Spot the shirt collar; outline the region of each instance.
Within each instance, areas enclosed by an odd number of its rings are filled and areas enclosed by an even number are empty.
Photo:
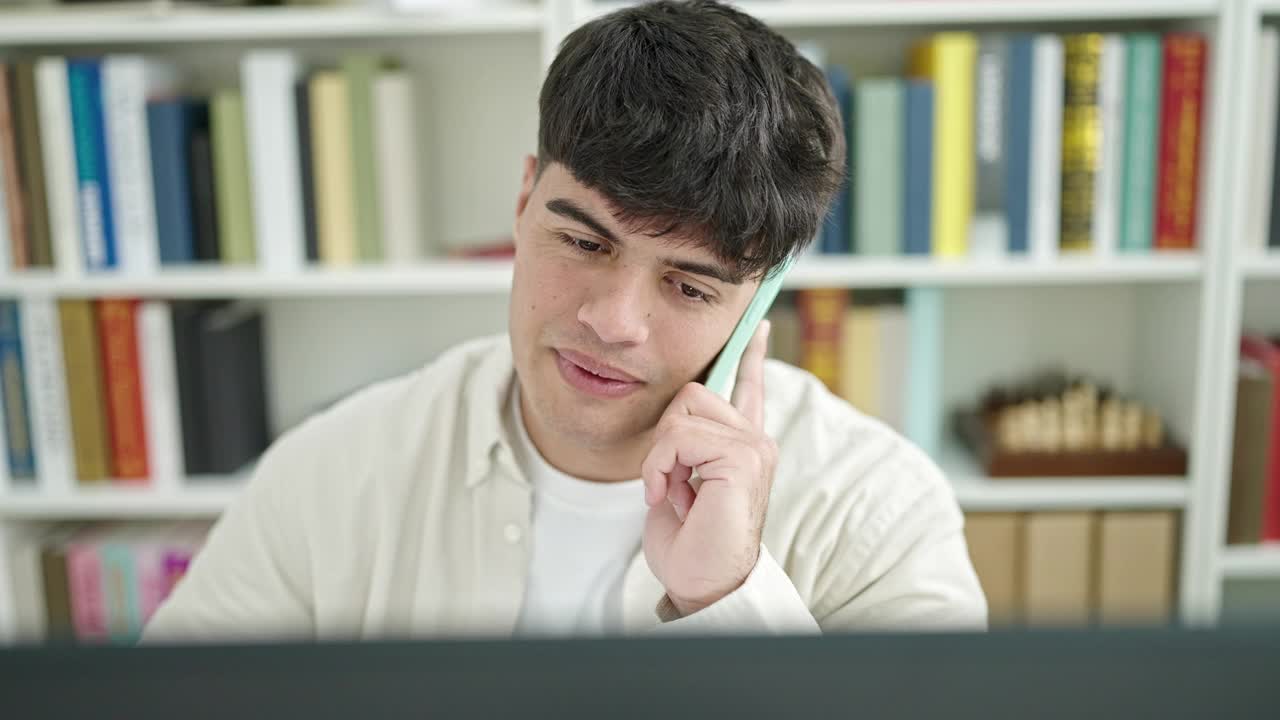
[[[466,486],[471,489],[489,478],[493,463],[500,461],[512,466],[511,438],[503,418],[504,408],[515,374],[509,334],[487,338],[478,349],[480,357],[470,373],[464,371],[463,376],[467,384],[464,393],[467,441],[466,445],[467,461]]]

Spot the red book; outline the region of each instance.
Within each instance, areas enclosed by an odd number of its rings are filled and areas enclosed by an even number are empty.
[[[114,478],[132,481],[146,481],[149,476],[147,445],[136,328],[137,300],[102,300],[97,305],[107,403],[109,433],[112,450],[112,466]]]
[[[801,355],[802,367],[823,381],[832,392],[839,392],[840,350],[844,317],[849,302],[848,291],[844,289],[809,289],[796,292],[796,302],[801,328]]]
[[[1254,336],[1244,336],[1241,340],[1241,354],[1261,365],[1273,378],[1273,397],[1271,405],[1272,427],[1267,455],[1261,537],[1262,541],[1280,541],[1280,347],[1262,338]]]
[[[1157,249],[1190,249],[1196,247],[1200,134],[1203,101],[1206,40],[1199,33],[1169,33],[1163,39],[1163,75],[1156,193],[1156,234],[1155,245]]]

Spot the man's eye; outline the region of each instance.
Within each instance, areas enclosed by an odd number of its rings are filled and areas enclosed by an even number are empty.
[[[680,288],[683,295],[692,299],[701,301],[705,301],[709,298],[706,294],[694,287],[684,283],[680,283]]]
[[[578,238],[562,233],[558,237],[566,244],[587,253],[591,254],[595,253],[601,249],[603,245],[587,240]]]

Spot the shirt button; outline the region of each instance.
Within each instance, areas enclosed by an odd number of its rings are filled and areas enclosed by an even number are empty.
[[[521,527],[515,523],[511,523],[506,525],[503,531],[504,538],[508,543],[513,544],[520,542],[523,534]]]

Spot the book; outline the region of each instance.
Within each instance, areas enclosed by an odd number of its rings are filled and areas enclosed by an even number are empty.
[[[106,381],[106,407],[109,420],[108,427],[111,444],[112,474],[115,480],[133,483],[149,479],[148,450],[137,328],[138,300],[114,299],[101,300],[97,305],[97,319],[102,348],[102,361],[104,377]]]
[[[418,168],[419,153],[415,120],[413,84],[410,74],[402,69],[385,69],[374,78],[373,93],[375,127],[373,136],[375,149],[381,212],[382,248],[386,260],[391,263],[410,264],[418,261],[425,255],[421,210],[424,193]]]
[[[851,81],[845,68],[829,64],[825,69],[826,78],[840,113],[842,130],[845,140],[846,161],[841,184],[835,195],[819,232],[821,252],[825,254],[848,254],[856,250],[852,244],[852,213],[850,177],[853,169],[854,138],[853,133],[854,104]]]
[[[903,216],[901,223],[903,238],[902,252],[909,255],[930,255],[932,251],[932,202],[933,182],[932,175],[933,153],[933,85],[926,80],[906,80],[904,103],[905,123],[903,155]]]
[[[188,162],[190,173],[195,258],[202,262],[219,262],[221,258],[220,234],[215,183],[215,171],[209,102],[202,99],[193,102],[189,108],[190,132],[188,139]]]
[[[1009,236],[1008,252],[1014,255],[1026,255],[1029,251],[1032,231],[1031,220],[1032,213],[1030,188],[1032,184],[1032,120],[1035,109],[1035,77],[1036,36],[1024,33],[1010,36],[1008,52],[1008,88],[1006,93],[1007,109],[1005,128],[1006,167],[1005,181],[1006,218]]]
[[[879,311],[876,306],[854,305],[843,308],[840,338],[838,380],[838,394],[862,413],[878,418],[881,414],[880,357],[880,334]]]
[[[143,396],[143,413],[147,443],[147,467],[150,473],[151,485],[158,490],[176,489],[186,473],[182,442],[182,421],[179,408],[178,385],[171,314],[168,302],[149,300],[141,303],[137,311],[138,362]]]
[[[66,546],[68,584],[73,625],[77,639],[83,642],[100,642],[109,639],[109,628],[104,591],[102,566],[96,540],[96,534],[82,534],[72,539]]]
[[[1125,74],[1126,43],[1123,35],[1111,33],[1103,36],[1099,64],[1098,95],[1099,119],[1099,155],[1095,179],[1092,223],[1094,252],[1101,257],[1112,257],[1119,246],[1119,226],[1121,198],[1121,166],[1123,161]]]
[[[1131,33],[1126,36],[1126,88],[1123,151],[1121,204],[1120,247],[1123,252],[1148,252],[1153,246],[1155,181],[1161,100],[1162,63],[1160,37],[1152,33]]]
[[[213,145],[214,187],[216,203],[219,255],[221,262],[229,264],[253,264],[257,262],[254,228],[253,201],[250,184],[243,98],[238,90],[223,90],[214,94],[210,103],[210,125]]]
[[[910,328],[905,306],[898,303],[888,303],[878,306],[878,315],[880,346],[878,383],[879,387],[879,418],[899,432],[906,432],[906,402],[908,378],[907,374],[910,361]]]
[[[1060,240],[1062,135],[1064,91],[1064,46],[1060,37],[1052,34],[1038,34],[1034,43],[1034,73],[1032,91],[1030,179],[1029,188],[1029,255],[1036,261],[1051,261],[1057,257]]]
[[[40,491],[53,495],[71,492],[76,472],[60,323],[56,301],[46,296],[32,296],[21,301],[19,323],[26,384],[26,393],[32,432],[32,445]]]
[[[1015,625],[1021,620],[1023,552],[1023,517],[1020,513],[1006,512],[966,512],[964,533],[970,557],[987,602],[989,624],[994,627]]]
[[[15,485],[31,485],[35,483],[36,473],[32,434],[32,425],[26,384],[19,303],[15,301],[0,300],[0,399],[2,406],[5,452],[9,482]]]
[[[1025,584],[1023,602],[1024,616],[1028,624],[1040,626],[1082,626],[1091,622],[1093,609],[1093,559],[1095,551],[1095,514],[1091,512],[1032,512],[1026,517],[1023,575]]]
[[[1246,334],[1240,341],[1241,355],[1246,359],[1256,364],[1269,375],[1272,383],[1271,424],[1267,450],[1265,487],[1263,497],[1260,541],[1280,541],[1280,380],[1280,347],[1261,337]]]
[[[1165,625],[1172,621],[1176,572],[1177,516],[1171,511],[1113,512],[1102,513],[1098,522],[1097,619],[1103,625],[1137,626],[1142,625]]]
[[[1093,221],[1096,183],[1101,142],[1100,128],[1099,81],[1103,37],[1097,33],[1078,33],[1063,37],[1065,89],[1063,99],[1061,170],[1060,248],[1069,252],[1087,252],[1093,250],[1094,232]]]
[[[767,316],[771,323],[769,342],[769,356],[782,362],[798,367],[802,365],[801,350],[801,331],[799,315],[795,305],[780,299],[771,307]]]
[[[300,175],[299,144],[306,141],[298,132],[298,114],[293,90],[301,75],[301,66],[296,54],[289,50],[250,50],[241,60],[240,73],[243,90],[250,170],[249,177],[254,198],[253,215],[256,236],[259,241],[262,267],[269,272],[290,272],[302,268],[305,251],[302,182]]]
[[[21,176],[17,144],[18,136],[13,101],[12,67],[0,61],[0,174],[4,177],[5,197],[5,213],[10,254],[10,265],[17,270],[29,265],[24,202],[24,190]]]
[[[29,264],[34,267],[53,267],[54,261],[49,222],[43,155],[43,140],[39,114],[34,61],[17,62],[13,82],[19,159],[23,181],[25,209],[25,225]]]
[[[377,262],[383,259],[379,179],[375,162],[377,157],[374,142],[374,107],[373,86],[379,67],[379,60],[374,56],[363,53],[354,53],[343,57],[341,64],[342,74],[346,82],[349,119],[350,145],[357,251],[360,262]]]
[[[77,193],[78,184],[75,151],[75,140],[71,113],[67,66],[64,57],[41,57],[36,62],[36,85],[49,221],[49,227],[57,269],[63,276],[78,276],[85,270],[85,258],[81,242],[82,232]]]
[[[191,180],[191,167],[188,147],[192,130],[192,106],[186,98],[178,97],[148,101],[146,110],[150,155],[159,262],[164,265],[192,263],[196,260],[194,216]]]
[[[907,344],[911,351],[907,354],[904,417],[903,422],[905,435],[928,455],[937,458],[940,451],[943,425],[942,390],[944,292],[938,287],[912,287],[906,291],[906,304]]]
[[[918,45],[912,50],[911,73],[914,78],[932,78],[935,90],[934,105],[932,245],[935,257],[958,258],[968,255],[968,235],[974,207],[974,72],[977,49],[976,37],[969,32],[943,32]]]
[[[1164,69],[1162,93],[1155,224],[1155,247],[1162,250],[1195,248],[1196,244],[1196,227],[1198,199],[1200,129],[1203,101],[1206,39],[1198,33],[1169,33],[1164,36]]]
[[[816,288],[797,291],[796,302],[801,328],[801,366],[820,380],[833,392],[838,394],[840,389],[841,345],[842,324],[848,300],[848,290],[839,288]]]
[[[321,71],[312,76],[310,88],[312,144],[311,153],[316,191],[316,209],[319,252],[322,262],[328,265],[353,265],[358,258],[353,181],[347,89],[345,78],[337,71]]]
[[[9,274],[13,268],[13,250],[10,237],[11,231],[8,216],[8,206],[6,186],[7,180],[2,157],[0,159],[0,277]],[[0,63],[0,76],[3,76],[4,70]],[[0,93],[4,92],[3,83],[0,83]]]
[[[58,308],[65,365],[65,384],[69,401],[71,428],[74,442],[76,477],[80,484],[104,483],[110,475],[112,467],[108,425],[106,389],[101,352],[101,342],[92,301],[79,299],[59,301]]]
[[[975,204],[969,230],[969,249],[971,257],[998,258],[1007,255],[1009,242],[1006,192],[1008,163],[1005,125],[1008,120],[1010,79],[1010,39],[1004,34],[986,33],[979,36],[975,63],[974,98]]]
[[[1280,497],[1268,497],[1268,492],[1280,488],[1268,484],[1269,447],[1273,433],[1272,423],[1280,419],[1273,410],[1273,401],[1277,394],[1275,384],[1279,379],[1262,364],[1248,358],[1241,358],[1237,379],[1226,537],[1226,543],[1236,545],[1256,544],[1263,539],[1264,508],[1280,502]]]
[[[302,206],[305,247],[305,258],[310,264],[320,261],[316,208],[316,191],[314,179],[314,160],[312,156],[312,139],[310,100],[310,84],[308,79],[303,78],[294,85],[295,114],[297,126],[300,192]]]
[[[267,423],[265,378],[262,361],[262,317],[260,311],[245,303],[233,303],[210,310],[204,317],[200,330],[200,347],[204,355],[202,367],[203,406],[206,412],[205,427],[211,431],[205,438],[207,445],[208,472],[222,474],[237,472],[265,451],[270,441]]]
[[[93,59],[73,59],[67,61],[68,80],[74,135],[83,251],[87,266],[90,270],[111,269],[117,267],[117,252],[112,197],[101,92],[101,63]]]
[[[852,184],[853,196],[854,246],[861,255],[889,256],[901,253],[904,244],[902,231],[904,182],[903,173],[904,87],[899,79],[866,79],[856,83],[853,141],[857,158],[856,166],[849,168],[855,180]]]

